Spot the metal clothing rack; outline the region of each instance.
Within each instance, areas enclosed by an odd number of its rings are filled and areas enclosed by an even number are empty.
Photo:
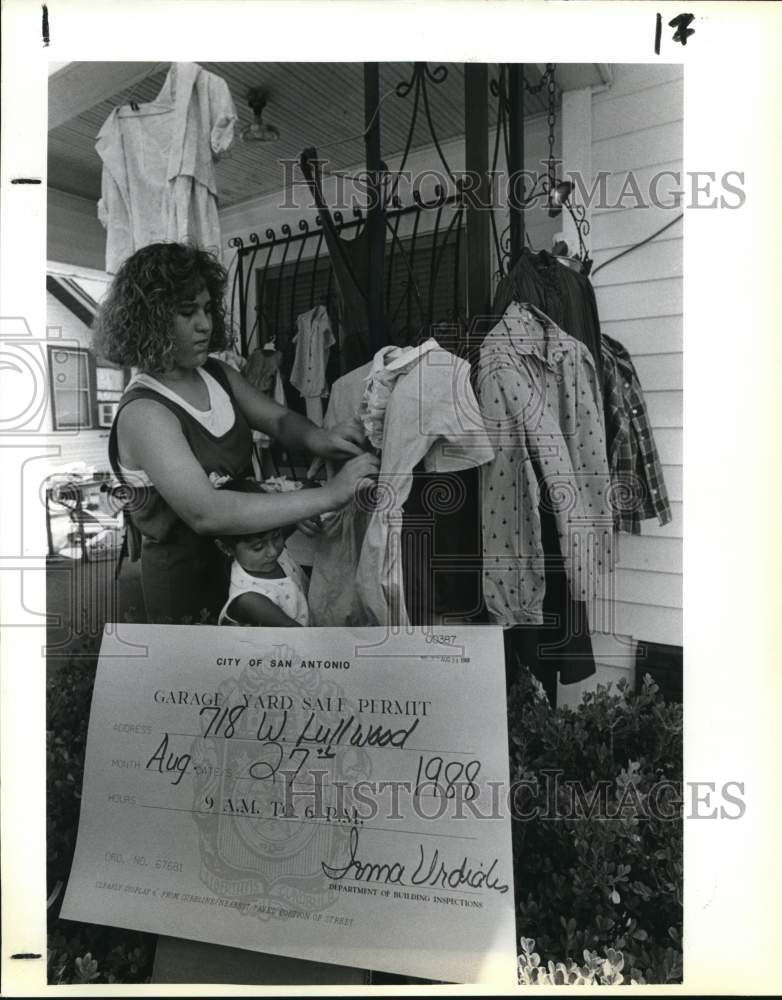
[[[340,236],[364,239],[367,259],[367,283],[361,291],[365,300],[368,326],[367,358],[387,342],[413,342],[421,331],[436,325],[451,330],[448,348],[467,355],[480,318],[490,314],[493,281],[507,273],[525,249],[525,212],[542,197],[552,216],[566,209],[572,217],[578,235],[582,270],[592,266],[584,240],[590,229],[583,208],[575,204],[567,183],[557,180],[553,145],[558,96],[554,66],[550,63],[535,85],[528,81],[524,64],[500,64],[492,81],[487,63],[464,65],[465,178],[457,177],[446,159],[431,109],[430,92],[448,79],[449,67],[415,63],[410,78],[396,85],[396,98],[412,102],[407,139],[393,182],[381,158],[381,106],[389,95],[379,95],[379,63],[364,65],[364,133],[370,208],[365,212],[355,207],[347,220],[340,211],[320,211],[313,226],[307,219],[265,230],[265,240],[256,233],[230,240],[236,263],[231,294],[231,315],[238,320],[240,351],[245,357],[265,321],[272,332],[293,328],[297,314],[319,302],[334,304],[334,270],[323,253],[324,227],[330,223]],[[544,93],[547,99],[548,169],[528,190],[521,179],[511,185],[506,227],[498,228],[495,207],[485,210],[492,198],[490,172],[496,171],[503,150],[509,178],[523,178],[525,97]],[[439,184],[428,202],[415,190],[412,204],[402,205],[398,195],[398,181],[407,163],[417,123],[423,121],[447,179],[447,188]],[[495,143],[489,159],[490,98],[494,98]],[[253,318],[247,314],[253,280],[257,312]]]

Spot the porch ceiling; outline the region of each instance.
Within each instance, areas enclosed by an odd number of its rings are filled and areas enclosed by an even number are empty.
[[[296,158],[305,147],[314,145],[334,169],[345,169],[364,162],[363,125],[363,63],[224,63],[202,62],[201,66],[226,80],[238,112],[240,129],[253,120],[246,96],[249,87],[263,87],[269,94],[263,120],[280,128],[281,140],[267,144],[244,144],[238,139],[228,156],[216,165],[221,208],[278,191],[284,186],[280,158]],[[71,63],[49,76],[50,106],[58,124],[49,131],[48,182],[50,187],[92,200],[100,198],[101,162],[94,148],[96,135],[113,108],[133,100],[143,103],[154,99],[162,86],[169,64],[151,65],[140,81],[111,92],[111,79],[128,81],[138,76],[145,64]],[[464,130],[463,65],[449,63],[446,81],[427,89],[438,141],[462,136]],[[386,159],[402,152],[406,143],[412,109],[412,94],[403,100],[394,93],[381,106],[382,150]],[[411,76],[413,63],[381,63],[380,97]],[[62,112],[68,101],[68,90],[85,92],[103,95],[101,100],[67,119]],[[429,146],[432,142],[421,106],[412,148]],[[528,96],[525,112],[532,116],[544,110],[545,94]],[[98,83],[90,90],[90,77],[106,67],[115,66],[115,76],[104,75],[102,90]],[[91,98],[74,94],[72,105],[84,108]],[[540,79],[540,69],[530,65],[527,75],[534,84]],[[496,120],[496,101],[490,100],[490,123]],[[497,66],[491,66],[490,79],[497,78]]]

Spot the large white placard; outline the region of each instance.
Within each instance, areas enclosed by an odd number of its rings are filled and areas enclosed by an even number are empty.
[[[78,844],[61,916],[272,953],[457,982],[515,983],[516,963],[504,663],[501,630],[490,627],[461,627],[395,635],[380,629],[240,629],[205,627],[127,626],[104,635],[91,710]]]

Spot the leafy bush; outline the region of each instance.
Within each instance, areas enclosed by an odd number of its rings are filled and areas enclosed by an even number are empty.
[[[590,982],[603,982],[600,976],[621,975],[641,984],[682,981],[682,820],[681,816],[682,706],[664,703],[656,685],[647,677],[641,691],[634,695],[625,683],[586,694],[576,710],[552,709],[529,674],[524,671],[509,698],[509,728],[511,736],[511,781],[515,784],[513,838],[518,932],[523,938],[519,964],[521,981],[539,985],[539,974],[569,983],[594,975]],[[539,955],[523,944],[534,937]],[[584,957],[587,964],[580,969],[574,962]]]
[[[611,986],[624,984],[625,978],[622,973],[624,958],[622,953],[609,948],[602,957],[585,949],[584,955],[585,963],[580,966],[574,961],[555,963],[549,960],[545,967],[541,965],[540,956],[534,951],[535,945],[534,939],[521,938],[522,951],[518,958],[519,984],[536,986],[589,985]],[[636,981],[631,979],[629,985],[635,985]]]
[[[51,984],[136,983],[149,981],[154,953],[154,936],[137,932],[59,919],[59,912],[73,857],[78,824],[88,721],[97,663],[96,643],[85,640],[65,662],[50,666],[47,685],[47,876],[49,887],[47,970]]]

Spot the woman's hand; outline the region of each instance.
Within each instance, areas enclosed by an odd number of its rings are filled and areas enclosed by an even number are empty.
[[[341,462],[363,453],[362,446],[366,444],[366,440],[361,422],[356,418],[341,423],[330,429],[318,428],[308,435],[307,444],[311,452],[316,456],[311,464],[307,474],[307,478],[313,478],[323,466],[325,460]]]
[[[367,440],[364,428],[361,421],[357,416],[341,422],[331,428],[331,432],[335,434],[339,437],[365,449]]]
[[[379,470],[379,459],[371,453],[364,452],[346,462],[340,470],[327,484],[323,489],[328,490],[334,501],[334,507],[339,508],[348,503],[359,489],[363,487],[373,485]]]
[[[304,535],[311,538],[320,535],[323,530],[320,516],[306,519],[297,523],[296,528]]]
[[[336,425],[331,429],[318,428],[311,433],[307,442],[310,451],[317,457],[337,461],[343,461],[362,452],[366,444],[366,440],[361,422],[356,418]]]

